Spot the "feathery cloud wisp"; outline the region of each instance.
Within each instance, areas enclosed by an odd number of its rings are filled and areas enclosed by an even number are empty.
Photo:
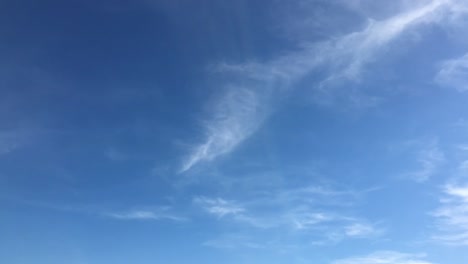
[[[265,110],[262,106],[262,96],[256,91],[244,88],[233,88],[219,101],[214,110],[214,114],[211,120],[205,123],[205,133],[207,134],[205,142],[195,148],[183,165],[180,172],[186,171],[196,164],[202,161],[210,161],[219,156],[231,151],[241,142],[255,132],[265,115]]]
[[[206,137],[203,142],[193,149],[181,167],[181,172],[185,172],[201,161],[210,161],[221,155],[231,152],[242,142],[256,131],[267,117],[266,111],[268,100],[262,100],[262,93],[266,90],[276,96],[293,88],[293,84],[320,68],[325,69],[328,74],[316,86],[322,89],[328,84],[337,80],[351,80],[358,79],[364,66],[377,59],[378,55],[393,41],[409,30],[425,24],[437,24],[465,10],[457,8],[459,1],[455,0],[431,0],[422,5],[418,5],[385,20],[373,21],[362,31],[354,32],[332,39],[304,45],[302,49],[276,58],[264,63],[251,62],[238,65],[221,64],[218,68],[219,71],[237,72],[244,79],[252,83],[252,87],[245,87],[232,89],[220,100],[218,105],[213,111],[213,116],[206,124]]]

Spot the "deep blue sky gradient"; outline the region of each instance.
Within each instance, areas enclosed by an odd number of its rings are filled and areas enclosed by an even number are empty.
[[[225,263],[436,264],[452,264],[468,262],[467,245],[468,172],[467,115],[468,66],[466,28],[468,4],[465,0],[401,1],[237,1],[154,1],[150,0],[126,1],[8,1],[0,3],[0,235],[0,262],[14,264]]]

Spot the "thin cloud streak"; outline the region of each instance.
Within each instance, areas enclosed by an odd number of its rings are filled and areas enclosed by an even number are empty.
[[[62,204],[58,204],[45,202],[29,201],[24,201],[24,203],[32,206],[65,212],[72,213],[76,213],[89,215],[95,217],[101,217],[119,220],[140,220],[142,221],[159,220],[186,221],[190,219],[173,212],[173,208],[170,206],[162,206],[140,207],[138,209],[118,210],[113,210],[96,205],[84,205]]]
[[[192,149],[180,168],[180,172],[186,172],[200,162],[211,161],[220,156],[231,152],[242,142],[256,132],[268,116],[269,102],[262,97],[265,92],[277,97],[281,94],[293,89],[294,84],[318,69],[325,69],[329,72],[323,80],[317,84],[318,90],[324,91],[329,84],[340,80],[358,80],[364,67],[375,59],[393,41],[410,29],[420,25],[427,24],[441,23],[446,18],[464,11],[458,7],[459,1],[441,0],[434,0],[396,15],[386,20],[378,21],[371,21],[364,30],[348,34],[338,38],[316,43],[307,44],[300,50],[264,63],[251,62],[237,65],[221,64],[217,67],[217,71],[236,73],[243,79],[252,83],[251,87],[235,87],[229,90],[213,110],[213,116],[205,125],[206,136],[203,142]]]
[[[142,221],[159,220],[186,221],[186,218],[177,216],[169,213],[167,208],[163,208],[158,210],[137,210],[122,212],[103,213],[103,216],[114,219],[121,220],[140,220]]]
[[[376,252],[371,254],[367,256],[359,257],[354,257],[346,259],[337,260],[331,263],[333,264],[434,264],[433,262],[429,262],[421,259],[425,256],[411,254],[407,254],[393,251],[382,251]]]

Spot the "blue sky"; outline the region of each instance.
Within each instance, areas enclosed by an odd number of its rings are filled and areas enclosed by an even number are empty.
[[[179,1],[159,0],[113,1],[5,0],[0,3],[0,262],[14,264],[229,263],[402,264],[455,264],[468,262],[468,0],[373,1],[369,0],[293,0]]]

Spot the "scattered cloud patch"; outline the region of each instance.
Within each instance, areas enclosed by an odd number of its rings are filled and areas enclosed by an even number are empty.
[[[295,228],[298,229],[306,229],[316,225],[325,223],[326,222],[330,222],[335,220],[335,217],[331,215],[325,214],[327,213],[315,212],[316,213],[311,212],[301,214],[295,213],[294,212],[291,216],[291,220],[293,223]]]
[[[452,184],[444,187],[443,191],[444,195],[440,201],[441,205],[433,214],[437,221],[441,234],[433,237],[438,241],[453,245],[468,245],[468,184],[462,185],[456,185]]]
[[[370,237],[378,235],[380,235],[383,231],[378,229],[374,226],[366,223],[354,223],[350,225],[345,227],[345,232],[346,236],[351,237]]]
[[[204,197],[198,197],[194,199],[195,203],[201,207],[206,211],[211,214],[219,218],[230,215],[235,216],[239,216],[246,210],[233,201],[229,201],[219,198],[212,199]]]
[[[240,201],[228,201],[221,198],[195,198],[194,201],[200,208],[214,216],[219,220],[229,221],[230,225],[234,225],[251,232],[265,232],[269,230],[295,234],[299,236],[307,234],[314,244],[336,243],[345,239],[359,239],[376,238],[383,234],[383,230],[370,222],[347,213],[343,210],[350,204],[342,205],[327,200],[346,200],[355,199],[352,193],[334,191],[318,187],[309,187],[289,190],[270,194]]]
[[[458,58],[449,60],[442,63],[441,67],[435,78],[436,82],[444,86],[456,89],[457,91],[462,92],[468,91],[468,53]]]

